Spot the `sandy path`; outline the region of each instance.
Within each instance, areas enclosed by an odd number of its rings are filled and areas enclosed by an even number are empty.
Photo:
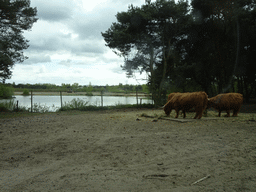
[[[1,144],[0,153],[0,183],[1,191],[141,191],[253,191],[256,187],[256,123],[248,120],[252,114],[242,114],[237,118],[202,121],[198,120],[184,123],[159,119],[154,123],[151,118],[139,117],[142,113],[163,115],[163,110],[115,110],[103,112],[66,113],[9,119],[0,119],[0,140]],[[191,186],[191,184],[207,175],[211,177]],[[189,114],[188,119],[195,114]]]

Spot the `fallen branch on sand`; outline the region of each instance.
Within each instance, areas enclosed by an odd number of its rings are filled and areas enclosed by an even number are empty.
[[[204,177],[191,184],[192,185],[194,185],[210,177],[210,175],[208,175]]]
[[[139,115],[142,117],[151,118],[155,118],[157,117],[146,115],[147,114],[145,114]]]
[[[166,177],[170,176],[169,175],[163,174],[155,174],[153,175],[143,175],[143,178],[148,179],[158,179]]]

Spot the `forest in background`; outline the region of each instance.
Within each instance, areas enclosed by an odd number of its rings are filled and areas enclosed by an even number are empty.
[[[121,67],[127,72],[127,76],[133,76],[135,72],[147,72],[149,89],[153,96],[155,103],[161,105],[166,101],[166,93],[174,88],[180,89],[184,92],[191,91],[204,91],[211,97],[220,93],[233,92],[242,93],[247,103],[250,98],[256,96],[256,67],[255,62],[256,58],[256,2],[252,0],[191,0],[191,4],[187,1],[180,1],[176,3],[174,0],[157,0],[153,2],[146,0],[144,5],[140,7],[130,6],[126,12],[120,12],[116,14],[117,22],[112,23],[108,30],[102,33],[107,46],[111,49],[118,55],[124,58],[124,65]]]
[[[68,84],[62,83],[64,84],[58,85],[46,83],[44,84],[18,84],[16,85],[15,83],[11,84],[10,83],[8,84],[0,84],[0,98],[8,98],[15,94],[13,93],[16,92],[23,92],[28,93],[32,91],[35,92],[58,92],[62,91],[65,92],[85,92],[89,95],[93,92],[102,92],[121,93],[125,93],[123,94],[138,92],[148,94],[150,93],[149,90],[148,86],[146,84],[140,85],[130,85],[128,84],[124,85],[120,83],[119,85],[104,85],[106,86],[91,85],[91,83],[88,84],[90,85],[79,85],[78,83]]]

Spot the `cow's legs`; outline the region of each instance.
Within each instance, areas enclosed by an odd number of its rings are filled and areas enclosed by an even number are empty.
[[[238,116],[238,113],[240,109],[234,109],[233,111],[233,115],[231,116]]]
[[[194,119],[198,119],[196,118],[200,119],[202,116],[202,109],[198,108],[196,108],[195,111],[196,111],[196,115],[195,115]]]
[[[219,110],[218,118],[219,117],[221,116],[221,110]]]
[[[201,119],[202,115],[203,112],[199,112],[197,117],[199,118],[197,119]]]
[[[226,117],[230,117],[230,110],[226,110],[227,114]]]
[[[178,118],[179,114],[179,110],[175,109],[176,113],[176,114],[175,118]]]
[[[183,118],[187,117],[186,116],[185,110],[181,111],[183,112]]]

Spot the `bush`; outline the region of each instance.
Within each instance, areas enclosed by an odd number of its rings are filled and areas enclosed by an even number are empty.
[[[39,113],[43,113],[48,112],[50,111],[50,107],[45,106],[47,105],[42,105],[39,103],[40,104],[34,103],[33,106],[32,110],[33,108],[33,112]],[[31,111],[31,108],[29,108],[29,111]]]
[[[14,103],[14,100],[10,100],[10,101],[1,102],[0,105],[0,112],[24,112],[29,110],[25,107],[18,107],[17,109],[17,105],[15,101]]]
[[[9,87],[3,84],[0,84],[0,97],[5,99],[10,98],[13,96],[14,92],[12,87]]]
[[[88,103],[88,102],[83,101],[85,100],[78,99],[75,99],[71,100],[71,101],[67,103],[65,102],[64,106],[60,109],[58,109],[62,111],[73,110],[82,110],[80,109],[85,108]]]
[[[29,96],[29,91],[26,89],[23,90],[23,95],[27,96],[28,94]]]
[[[13,111],[15,107],[14,101],[12,100],[8,102],[6,102],[0,103],[0,111],[3,112]]]
[[[87,91],[86,96],[93,96],[93,93],[89,92],[88,93]]]

